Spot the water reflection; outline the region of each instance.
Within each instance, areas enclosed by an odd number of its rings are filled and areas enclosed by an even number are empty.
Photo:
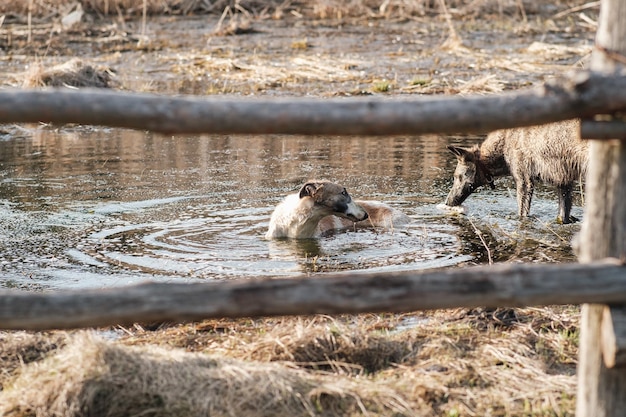
[[[143,132],[91,127],[62,128],[28,126],[14,129],[10,137],[0,141],[0,269],[4,278],[0,286],[34,289],[120,285],[147,280],[186,281],[243,277],[274,277],[345,271],[383,271],[418,270],[487,262],[486,249],[476,234],[479,229],[487,239],[495,261],[514,259],[557,261],[572,255],[567,241],[577,228],[560,228],[564,241],[558,240],[547,227],[557,206],[551,192],[540,189],[532,206],[538,218],[525,227],[515,217],[515,200],[509,196],[506,180],[496,191],[488,190],[468,198],[469,217],[451,216],[436,209],[447,193],[455,162],[445,147],[450,141],[436,136],[376,138],[264,136],[200,136],[170,137]],[[338,233],[322,239],[301,241],[284,240],[266,241],[263,237],[271,211],[284,195],[297,189],[305,179],[326,178],[343,184],[358,198],[383,200],[405,211],[415,221],[408,228],[391,233],[369,230]],[[479,138],[456,138],[457,143],[468,145]],[[536,247],[544,247],[543,257],[537,255]]]

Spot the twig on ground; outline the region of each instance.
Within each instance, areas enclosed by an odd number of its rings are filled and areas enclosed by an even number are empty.
[[[474,230],[477,236],[478,236],[486,250],[488,258],[488,261],[489,265],[493,265],[493,261],[491,256],[491,252],[483,236],[481,231],[479,230],[469,216],[468,219]]]
[[[600,1],[592,1],[594,2],[589,2],[582,5],[576,6],[560,12],[554,15],[552,19],[557,19],[566,16],[566,15],[574,13],[591,8],[595,8],[600,6]]]

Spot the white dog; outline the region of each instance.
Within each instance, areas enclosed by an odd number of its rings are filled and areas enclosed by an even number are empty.
[[[268,239],[285,237],[299,239],[304,239],[317,237],[331,230],[347,228],[354,225],[361,226],[381,226],[387,228],[404,225],[410,222],[410,218],[405,214],[382,203],[371,201],[354,201],[344,187],[325,180],[312,180],[303,185],[299,193],[288,195],[276,208],[271,217],[268,230],[265,236]]]

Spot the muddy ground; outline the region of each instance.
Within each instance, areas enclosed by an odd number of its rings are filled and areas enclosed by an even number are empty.
[[[155,92],[167,94],[297,96],[409,95],[422,94],[490,94],[537,84],[567,70],[583,67],[592,45],[598,6],[577,2],[540,4],[485,2],[449,4],[448,13],[428,3],[385,2],[377,7],[343,8],[330,1],[314,3],[320,7],[259,7],[221,9],[205,14],[150,15],[144,22],[139,11],[120,8],[116,14],[89,7],[76,23],[67,18],[76,7],[48,8],[28,20],[23,10],[7,13],[10,4],[0,4],[6,17],[0,29],[1,84],[15,87],[51,84],[48,71],[77,57],[101,85],[122,90]],[[124,328],[100,329],[98,334],[117,346],[164,347],[243,361],[247,365],[275,363],[282,369],[295,369],[324,386],[324,395],[337,402],[322,401],[310,386],[298,395],[317,399],[301,415],[540,416],[574,415],[579,312],[577,307],[551,307],[545,308],[420,312],[404,315],[377,315],[209,321],[176,325],[162,323]],[[50,412],[53,393],[33,394],[33,388],[48,380],[42,374],[56,370],[62,350],[76,334],[0,332],[2,369],[0,399],[13,408],[2,409],[10,415],[86,415],[85,408]],[[254,410],[223,408],[214,415],[255,415]],[[169,398],[143,392],[158,398],[165,411]],[[257,414],[274,415],[277,409],[268,409]],[[255,395],[253,385],[244,390]],[[253,372],[242,366],[240,373]]]
[[[0,57],[6,70],[0,82],[5,85],[19,86],[32,81],[34,69],[47,71],[75,56],[101,71],[108,70],[114,87],[126,90],[189,94],[288,95],[333,96],[369,94],[447,94],[492,93],[538,83],[568,69],[582,66],[590,50],[595,29],[590,22],[598,8],[584,8],[580,12],[569,4],[535,6],[501,12],[495,6],[479,8],[487,16],[480,16],[465,9],[451,9],[448,15],[438,12],[410,14],[398,12],[387,17],[373,11],[364,16],[321,19],[303,16],[296,10],[285,10],[279,15],[242,13],[187,16],[151,16],[146,20],[83,14],[82,20],[64,28],[62,14],[53,19],[35,19],[29,28],[21,19],[7,19],[0,28]]]

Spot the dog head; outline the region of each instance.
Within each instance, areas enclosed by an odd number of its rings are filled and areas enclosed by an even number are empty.
[[[315,208],[324,212],[329,215],[334,215],[346,218],[355,222],[367,219],[368,215],[364,209],[353,201],[346,188],[332,182],[321,180],[323,181],[310,181],[303,185],[299,193],[299,198],[312,198]]]
[[[449,206],[457,206],[462,204],[468,196],[481,186],[488,184],[493,188],[493,177],[485,166],[480,162],[480,151],[478,147],[474,147],[470,149],[466,149],[452,146],[447,147],[457,158],[457,164],[454,174],[452,187],[446,199],[445,204]]]

